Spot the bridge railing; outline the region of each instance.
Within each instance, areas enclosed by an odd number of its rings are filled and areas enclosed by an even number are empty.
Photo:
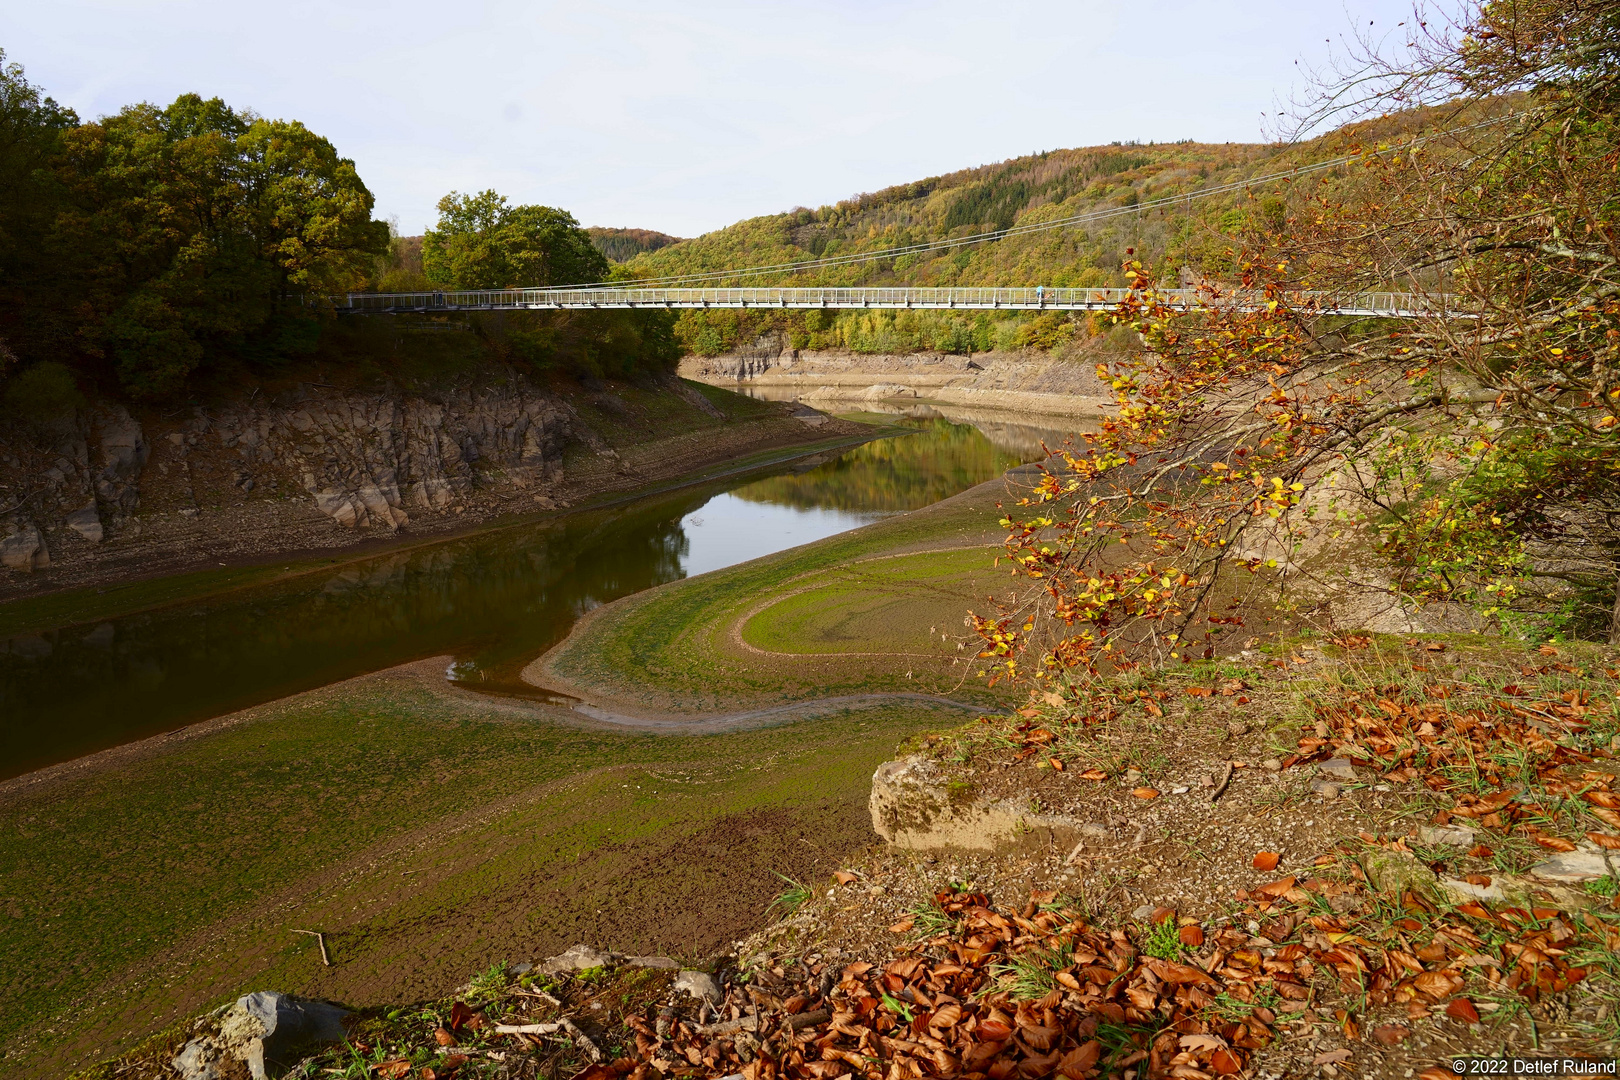
[[[756,307],[853,309],[866,308],[1014,309],[1019,310],[1109,310],[1119,305],[1132,291],[1126,288],[972,287],[748,287],[656,288],[628,286],[620,287],[471,290],[376,294],[353,293],[334,301],[340,310],[355,313],[378,313],[483,310],[626,308],[741,308]],[[1329,313],[1407,317],[1445,313],[1447,297],[1387,292],[1336,298],[1306,292],[1289,298],[1291,303]],[[1195,289],[1159,290],[1158,299],[1172,306],[1192,310],[1210,306],[1255,307],[1265,300],[1232,295],[1213,299]]]

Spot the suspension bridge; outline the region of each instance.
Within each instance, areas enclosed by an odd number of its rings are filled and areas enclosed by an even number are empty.
[[[338,313],[389,314],[535,310],[755,308],[764,309],[913,309],[1057,311],[1106,311],[1115,309],[1132,291],[1126,288],[966,287],[591,287],[385,293],[352,293],[332,300]],[[1449,315],[1447,297],[1415,293],[1380,292],[1341,297],[1304,293],[1286,298],[1295,307],[1325,315],[1397,318],[1407,319]],[[1267,305],[1266,298],[1235,295],[1214,298],[1198,289],[1158,290],[1155,298],[1175,309],[1194,311],[1215,307],[1253,309]]]

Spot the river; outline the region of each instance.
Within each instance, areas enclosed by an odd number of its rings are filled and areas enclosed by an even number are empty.
[[[1041,456],[1040,443],[1061,436],[1061,429],[1001,421],[960,422],[914,407],[882,418],[911,432],[867,443],[829,460],[802,462],[767,475],[694,486],[611,509],[588,511],[369,558],[255,587],[96,622],[57,628],[0,642],[0,777],[13,776],[298,692],[425,657],[454,656],[448,675],[470,686],[514,693],[520,667],[565,636],[579,616],[597,606],[659,584],[736,564],[932,503]]]

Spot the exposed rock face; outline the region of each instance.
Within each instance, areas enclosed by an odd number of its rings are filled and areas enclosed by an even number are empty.
[[[290,408],[244,409],[205,423],[227,449],[237,450],[249,483],[253,466],[277,466],[293,471],[318,508],[342,527],[392,531],[408,522],[410,510],[443,511],[467,496],[481,475],[498,474],[502,482],[523,490],[559,479],[562,448],[572,439],[572,412],[558,400],[521,386],[478,392],[457,392],[440,401],[380,395],[321,398]]]
[[[123,406],[97,406],[70,419],[0,431],[0,566],[19,571],[38,570],[77,545],[95,545],[139,532],[136,508],[195,518],[201,508],[220,505],[222,494],[239,500],[251,492],[305,501],[341,528],[391,532],[408,523],[413,513],[441,514],[454,510],[477,489],[525,491],[534,505],[548,505],[543,491],[561,479],[563,449],[580,435],[575,413],[564,399],[515,379],[486,389],[456,389],[433,398],[386,392],[348,393],[309,388],[270,400],[259,398],[233,406],[193,409],[183,418],[159,413],[137,417]]]

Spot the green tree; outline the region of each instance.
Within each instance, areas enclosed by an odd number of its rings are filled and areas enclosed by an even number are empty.
[[[439,227],[424,234],[423,269],[430,280],[447,287],[469,289],[558,286],[605,280],[610,272],[608,262],[572,215],[560,209],[533,205],[508,206],[506,198],[489,189],[473,196],[452,192],[439,201]]]
[[[44,243],[56,281],[39,281],[31,305],[37,318],[52,310],[73,312],[71,346],[88,358],[108,362],[122,385],[136,395],[155,397],[173,393],[212,359],[272,360],[309,345],[317,333],[300,295],[336,292],[356,286],[389,244],[387,226],[371,219],[373,200],[350,160],[339,157],[331,143],[294,121],[271,121],[229,108],[223,101],[187,93],[165,108],[140,103],[96,123],[76,126],[62,134],[54,172],[64,195]]]
[[[33,290],[49,271],[43,256],[45,238],[63,195],[50,166],[59,150],[62,134],[77,124],[77,117],[27,81],[22,66],[5,62],[5,52],[0,49],[0,191],[5,194],[0,200],[0,337],[23,356],[40,352],[32,340],[37,336],[53,336],[47,327],[32,324],[22,317]],[[16,357],[10,349],[0,348],[0,378]]]

